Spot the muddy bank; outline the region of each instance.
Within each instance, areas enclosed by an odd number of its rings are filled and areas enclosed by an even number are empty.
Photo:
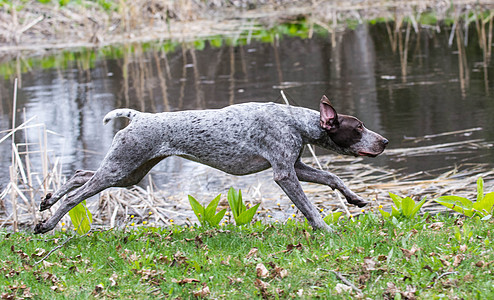
[[[309,1],[271,0],[227,1],[223,0],[201,1],[186,0],[175,1],[136,0],[138,1],[87,1],[75,3],[71,1],[63,5],[56,1],[45,4],[35,1],[24,3],[11,2],[0,7],[0,55],[15,55],[17,51],[24,50],[42,53],[48,50],[78,47],[98,47],[113,44],[172,39],[185,41],[202,37],[218,35],[234,36],[240,32],[250,30],[254,26],[268,27],[274,24],[304,18],[312,26],[320,26],[333,33],[353,25],[371,20],[393,20],[398,23],[409,20],[418,31],[417,23],[437,24],[447,19],[456,20],[463,15],[482,14],[488,9],[492,9],[494,5],[491,0],[436,1],[428,0],[409,1],[405,0],[389,1]]]

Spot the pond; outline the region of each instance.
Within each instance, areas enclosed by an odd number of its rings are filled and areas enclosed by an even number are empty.
[[[174,42],[124,45],[97,50],[86,49],[75,53],[68,52],[45,58],[18,58],[17,62],[4,63],[3,76],[0,80],[1,130],[12,127],[13,74],[7,70],[17,67],[21,74],[17,98],[17,125],[34,116],[37,122],[46,124],[50,155],[59,159],[63,174],[70,175],[77,169],[96,169],[109,146],[115,133],[126,125],[122,119],[103,126],[102,117],[113,108],[127,107],[150,112],[213,108],[251,101],[269,101],[283,103],[280,90],[286,93],[291,104],[316,109],[323,94],[327,95],[340,113],[355,115],[371,129],[390,139],[389,150],[461,142],[449,151],[397,157],[384,155],[374,159],[366,158],[363,162],[409,174],[423,171],[433,173],[470,163],[494,164],[494,154],[490,142],[494,141],[494,103],[493,64],[479,46],[479,37],[474,28],[458,44],[451,28],[403,29],[400,35],[390,35],[384,22],[373,25],[362,24],[332,36],[316,32],[311,38],[301,25],[289,34],[272,31],[265,37],[246,34],[236,38],[202,40],[185,43]],[[195,181],[194,176],[204,171],[206,167],[177,158],[162,161],[154,170],[154,180],[160,188],[189,191],[204,188],[218,192],[228,188],[212,178],[204,185]],[[9,183],[9,167],[11,163],[11,144],[6,141],[0,144],[0,191]],[[15,137],[17,142],[38,139],[40,133],[19,131]],[[454,131],[460,132],[425,139],[421,137]],[[322,150],[317,148],[317,154],[327,154]],[[236,183],[242,182],[242,178],[235,178]]]

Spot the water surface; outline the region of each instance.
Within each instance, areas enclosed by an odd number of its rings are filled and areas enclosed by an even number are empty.
[[[171,50],[159,45],[125,45],[117,47],[119,55],[97,56],[89,50],[83,51],[73,59],[53,67],[37,67],[22,73],[17,103],[17,126],[25,118],[37,116],[36,122],[46,123],[46,128],[57,134],[49,134],[48,140],[53,160],[58,156],[65,175],[70,175],[77,169],[96,169],[107,150],[115,133],[125,125],[124,120],[114,121],[103,127],[102,120],[104,115],[113,108],[128,107],[148,112],[175,111],[193,109],[218,108],[233,104],[254,101],[271,101],[281,103],[280,89],[284,90],[292,104],[317,109],[322,95],[326,94],[340,113],[356,115],[369,127],[390,139],[389,149],[411,147],[469,140],[494,141],[493,63],[485,60],[475,32],[470,33],[467,47],[461,41],[459,50],[456,41],[449,45],[450,29],[411,31],[408,44],[398,43],[395,50],[383,24],[358,26],[354,31],[349,29],[336,36],[336,43],[332,44],[330,35],[316,35],[308,39],[277,35],[272,43],[254,39],[245,43],[205,42],[198,46],[193,44],[178,44]],[[430,154],[397,158],[384,155],[376,159],[366,159],[367,162],[408,173],[448,169],[464,163],[494,163],[493,149],[476,147],[473,142],[470,148],[434,155]],[[183,189],[205,184],[193,181],[195,176],[208,168],[180,159],[166,159],[154,169],[156,182],[163,187]],[[0,126],[3,131],[11,127],[12,114],[13,75],[0,79]],[[0,143],[0,187],[2,191],[8,182],[8,171],[11,160],[10,141]],[[408,138],[479,127],[483,129],[467,133],[418,141]],[[229,187],[216,186],[214,176],[201,188],[222,189]],[[29,142],[38,139],[39,133],[34,130],[27,133]],[[24,142],[27,134],[19,131],[16,135],[16,142]],[[327,153],[319,149],[318,154]]]

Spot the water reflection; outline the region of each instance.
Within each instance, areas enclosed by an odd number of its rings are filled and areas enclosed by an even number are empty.
[[[113,108],[126,107],[152,112],[224,107],[231,104],[252,101],[281,101],[279,88],[288,94],[292,104],[317,109],[321,94],[327,94],[340,112],[358,116],[370,128],[388,136],[391,148],[414,146],[403,137],[480,127],[485,129],[475,133],[473,137],[494,141],[494,103],[489,96],[493,87],[490,80],[493,70],[490,55],[492,41],[484,29],[470,30],[467,46],[461,29],[421,29],[417,31],[409,24],[380,24],[373,26],[365,25],[329,36],[317,35],[310,39],[275,35],[273,42],[267,43],[253,40],[245,44],[225,43],[219,47],[207,42],[200,47],[189,43],[182,43],[170,51],[161,45],[125,45],[113,51],[120,53],[112,58],[94,58],[97,52],[87,51],[80,53],[64,67],[31,70],[22,74],[22,87],[19,91],[17,108],[26,109],[26,119],[36,115],[38,121],[46,124],[47,128],[60,135],[51,135],[49,148],[62,160],[64,174],[70,174],[76,169],[96,169],[115,133],[126,124],[122,120],[102,126],[102,117]],[[405,167],[411,172],[454,165],[461,155],[446,157],[423,157],[392,161],[384,156],[372,162],[396,168]],[[10,128],[12,104],[12,77],[1,81],[0,87],[0,126],[4,129]],[[170,159],[158,166],[156,172],[191,175],[199,169],[196,164]],[[10,145],[3,142],[0,157],[1,187],[6,186],[10,161]],[[494,157],[492,151],[479,150],[470,154],[475,161],[491,163]],[[19,141],[38,139],[37,133],[26,137],[21,131],[16,137]],[[163,181],[171,180],[172,176],[164,176]],[[455,42],[449,46],[452,35]],[[20,57],[16,64],[23,63]],[[20,109],[18,119],[22,120]]]

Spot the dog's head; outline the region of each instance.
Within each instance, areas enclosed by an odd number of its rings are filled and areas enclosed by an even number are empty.
[[[360,120],[352,116],[344,115],[339,115],[330,103],[327,97],[323,96],[320,102],[320,125],[328,134],[332,141],[346,153],[357,156],[367,156],[374,157],[382,153],[388,143],[388,140],[380,135],[366,128]]]

